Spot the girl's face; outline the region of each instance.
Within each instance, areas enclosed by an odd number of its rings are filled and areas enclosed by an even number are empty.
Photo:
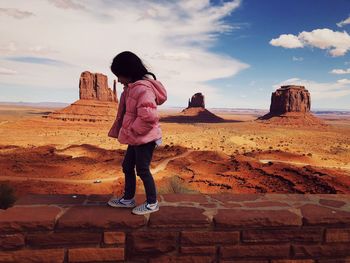
[[[131,79],[128,78],[120,75],[116,77],[118,78],[118,82],[124,85],[125,86],[127,86],[127,84],[131,83]]]

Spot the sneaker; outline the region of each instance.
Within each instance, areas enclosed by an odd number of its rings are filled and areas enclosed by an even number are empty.
[[[136,206],[134,198],[129,200],[125,199],[122,197],[113,197],[108,201],[108,205],[112,206],[113,207],[117,207],[134,208]]]
[[[158,201],[156,203],[152,204],[150,204],[146,202],[136,207],[132,210],[132,213],[138,215],[142,215],[158,211],[159,210],[159,206]]]

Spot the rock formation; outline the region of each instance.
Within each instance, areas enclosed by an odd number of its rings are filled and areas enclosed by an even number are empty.
[[[288,85],[290,86],[283,86],[272,93],[271,100],[270,110],[270,114],[274,115],[278,115],[289,112],[303,112],[305,113],[310,111],[311,101],[310,94],[308,90],[307,91],[304,86]]]
[[[204,95],[201,93],[197,93],[193,95],[189,100],[188,104],[188,108],[196,107],[200,107],[205,108]]]
[[[114,119],[116,115],[117,107],[118,103],[116,91],[116,82],[114,79],[113,88],[113,92],[108,86],[108,81],[107,76],[100,73],[92,73],[85,71],[81,73],[79,84],[79,100],[76,101],[69,106],[65,108],[52,113],[47,116],[48,118],[55,119],[75,121],[88,121],[92,122],[101,121],[110,121]]]
[[[114,81],[114,87],[113,92],[108,86],[108,81],[107,76],[100,73],[91,73],[87,71],[81,73],[79,84],[79,91],[80,99],[88,100],[111,101],[115,101],[117,100],[116,96],[115,83]]]
[[[195,93],[188,102],[188,107],[183,110],[179,113],[175,115],[164,117],[161,120],[165,122],[192,123],[210,123],[225,122],[225,120],[224,119],[205,109],[204,96],[202,93]]]
[[[263,120],[269,123],[279,124],[296,125],[317,125],[322,124],[322,121],[317,118],[310,113],[311,103],[311,97],[309,91],[303,86],[291,85],[283,86],[272,93],[271,99],[270,112],[263,116],[258,118],[259,120]]]

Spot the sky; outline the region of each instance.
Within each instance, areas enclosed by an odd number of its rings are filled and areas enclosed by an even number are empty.
[[[187,0],[135,0],[131,1],[103,0],[1,0],[0,7],[0,101],[47,102],[59,102],[72,103],[79,98],[79,78],[82,71],[98,72],[108,75],[110,88],[115,77],[109,68],[114,56],[126,49],[137,54],[168,90],[168,99],[164,107],[187,107],[188,98],[200,91],[205,96],[206,108],[242,108],[269,109],[271,93],[282,85],[292,84],[305,86],[311,94],[311,109],[341,109],[350,110],[350,23],[350,0],[235,0],[231,1]],[[119,97],[123,86],[117,85],[117,92]]]

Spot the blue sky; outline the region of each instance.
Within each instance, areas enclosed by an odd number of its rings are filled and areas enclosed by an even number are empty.
[[[177,1],[45,0],[22,1],[18,0],[3,0],[0,5],[0,90],[0,101],[27,101],[32,102],[47,101],[72,102],[78,99],[78,86],[80,73],[85,70],[107,74],[111,85],[113,76],[109,70],[110,62],[116,54],[124,50],[131,50],[139,55],[168,89],[169,98],[165,106],[186,106],[189,97],[201,91],[206,97],[206,107],[255,108],[268,109],[271,93],[282,84],[303,84],[311,93],[312,109],[350,109],[350,0],[297,0],[291,1],[269,0],[242,0],[224,1],[190,0]],[[122,87],[117,89],[120,95]]]

